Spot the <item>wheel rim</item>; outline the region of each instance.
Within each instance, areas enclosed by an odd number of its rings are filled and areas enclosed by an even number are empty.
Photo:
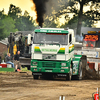
[[[82,69],[81,65],[82,67],[82,62],[80,62],[80,69],[81,67],[79,74],[79,78],[82,78]]]
[[[70,68],[69,79],[70,81],[72,77],[72,68]]]

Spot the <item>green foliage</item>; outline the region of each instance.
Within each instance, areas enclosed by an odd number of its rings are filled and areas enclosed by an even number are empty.
[[[25,11],[23,16],[22,17],[22,22],[24,25],[24,31],[34,30],[36,27],[34,25],[35,21],[33,21],[33,19],[29,14],[27,11]]]
[[[75,16],[73,18],[63,25],[59,26],[62,28],[64,28],[68,27],[73,29],[76,28],[78,20],[78,18],[79,17]]]
[[[15,23],[16,21],[15,26],[18,30],[19,31],[31,31],[35,29],[34,22],[35,24],[35,22],[32,17],[31,17],[27,11],[25,11],[23,16],[22,17],[22,12],[20,8],[15,6],[16,5],[11,4],[9,10],[8,15],[12,17],[15,21]]]
[[[19,30],[15,29],[15,22],[12,18],[8,16],[9,17],[5,17],[2,21],[2,23],[4,27],[4,32],[7,38],[8,35],[9,37],[10,32],[15,32]]]
[[[66,27],[73,28],[77,28],[78,31],[77,32],[78,36],[80,33],[81,26],[90,27],[92,27],[94,23],[95,23],[100,20],[100,0],[58,0],[54,3],[53,4],[54,6],[52,7],[53,11],[52,9],[52,14],[49,14],[48,20],[50,20],[47,22],[51,22],[51,23],[46,23],[45,26],[52,25],[52,23],[52,22],[56,23],[60,17],[61,18],[63,15],[65,19],[65,24],[64,24],[61,26],[59,27]],[[57,10],[55,10],[56,5],[59,6]],[[71,14],[74,17],[70,17]],[[56,0],[52,1],[54,2]],[[86,8],[87,6],[87,10]]]
[[[18,18],[20,15],[21,17],[21,12],[22,12],[20,8],[15,6],[16,5],[10,4],[9,11],[8,12],[8,16],[12,17],[15,21],[17,17]]]
[[[47,17],[44,22],[43,27],[56,28],[57,26],[57,24],[52,20],[51,22]]]
[[[9,32],[14,32],[18,30],[16,29],[15,28],[15,24],[14,20],[10,17],[4,14],[4,10],[2,11],[0,11],[0,16],[1,14],[0,19],[0,40],[6,37],[11,33]]]
[[[75,28],[75,25],[77,29],[77,33],[78,35],[80,34],[81,26],[85,26],[92,27],[94,23],[95,22],[100,20],[100,0],[69,0],[67,1],[63,0],[61,1],[59,0],[60,3],[63,4],[60,8],[60,9],[56,14],[57,17],[59,17],[63,15],[64,17],[65,15],[65,19],[67,23],[65,23],[66,26],[70,26],[71,28]],[[73,18],[71,19],[72,18],[67,18],[71,15],[69,14],[73,14]],[[84,13],[84,9],[86,7],[90,7],[85,11]],[[62,27],[63,26],[64,28],[64,25],[60,26]],[[76,24],[75,23],[76,21]]]
[[[14,6],[16,5],[10,4],[9,11],[8,10],[8,15],[4,14],[4,8],[1,12],[0,10],[0,40],[4,38],[9,36],[10,32],[23,31],[31,31],[35,29],[37,27],[34,26],[35,22],[32,17],[31,17],[27,11],[26,10],[23,16],[22,14],[22,10],[18,7]]]

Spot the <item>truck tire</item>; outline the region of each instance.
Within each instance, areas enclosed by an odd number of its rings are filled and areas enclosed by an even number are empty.
[[[39,76],[37,75],[33,75],[34,80],[35,79],[38,79]]]
[[[82,74],[83,76],[82,71],[82,61],[80,61],[79,66],[79,68],[78,73],[79,73],[77,77],[78,80],[82,80]]]
[[[81,59],[82,63],[82,79],[85,79],[86,77],[86,73],[87,75],[86,71],[87,66],[88,68],[87,57],[88,56],[82,55]]]
[[[72,77],[72,66],[70,66],[70,71],[67,75],[66,80],[67,80],[71,81]]]
[[[73,75],[73,79],[78,80],[82,80],[82,61],[80,60],[79,64],[78,75]]]

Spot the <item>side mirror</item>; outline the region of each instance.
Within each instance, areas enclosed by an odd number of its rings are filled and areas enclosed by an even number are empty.
[[[28,34],[28,38],[27,43],[29,46],[31,43],[31,34]]]

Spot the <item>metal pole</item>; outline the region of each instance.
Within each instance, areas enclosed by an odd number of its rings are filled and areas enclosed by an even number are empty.
[[[98,88],[99,100],[100,98],[100,87],[98,87]]]
[[[14,34],[10,33],[10,48],[11,60],[13,59],[13,43],[12,45],[13,39],[12,41],[13,37],[13,35]]]
[[[59,100],[65,100],[65,96],[61,95],[59,98]]]

